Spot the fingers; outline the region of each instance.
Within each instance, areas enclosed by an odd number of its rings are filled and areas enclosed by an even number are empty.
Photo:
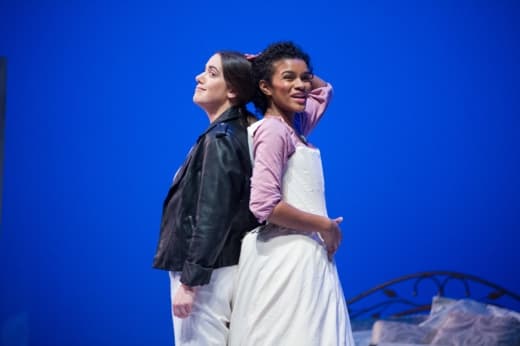
[[[178,304],[173,304],[173,312],[176,317],[181,318],[185,318],[189,316],[192,310],[192,308],[191,304],[186,304],[180,303]]]
[[[329,247],[331,248],[327,248],[327,254],[329,261],[332,261],[334,256],[337,251],[338,247]]]
[[[192,311],[195,295],[195,290],[182,284],[177,291],[173,300],[172,309],[173,307],[173,313],[175,317],[181,318],[185,318],[189,316]]]
[[[331,230],[330,229],[332,235],[333,243],[336,248],[338,247],[342,237],[341,231],[337,223],[333,221],[332,225]]]
[[[247,60],[252,61],[261,53],[252,54],[246,53],[244,55]]]
[[[331,248],[332,249],[327,249],[327,254],[329,261],[332,261],[335,254],[336,250],[335,250]]]
[[[342,235],[341,230],[338,225],[343,221],[343,217],[339,217],[331,220],[331,225],[327,239],[326,244],[326,248],[329,261],[332,261],[333,257],[337,251],[342,240]]]
[[[336,226],[335,228],[336,232],[337,244],[338,248],[342,240],[342,233],[340,228],[339,227],[339,223],[343,221],[343,219],[344,218],[340,217],[333,220],[336,222]]]
[[[339,242],[337,240],[331,239],[329,243],[329,244],[326,245],[326,249],[329,261],[332,261],[333,257],[337,251],[339,246]]]
[[[342,233],[339,224],[343,221],[343,217],[339,217],[334,219],[328,219],[329,223],[328,224],[328,229],[322,231],[318,233],[319,236],[323,242],[323,245],[327,253],[328,258],[331,262],[334,255],[337,251],[342,240]]]

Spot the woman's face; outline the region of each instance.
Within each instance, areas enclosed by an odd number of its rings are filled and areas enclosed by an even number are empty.
[[[228,107],[230,99],[233,95],[228,87],[224,78],[220,54],[214,54],[207,62],[204,71],[195,77],[197,83],[192,101],[204,109],[209,113],[215,112],[220,113],[220,109]]]
[[[304,60],[298,59],[283,59],[275,62],[273,65],[274,70],[271,83],[261,82],[261,90],[270,98],[269,113],[278,113],[278,115],[285,115],[291,117],[295,114],[304,110],[308,94],[311,89],[311,81],[313,76]]]

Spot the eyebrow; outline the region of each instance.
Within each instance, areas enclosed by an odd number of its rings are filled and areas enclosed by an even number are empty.
[[[289,70],[286,70],[280,71],[280,74],[290,73],[295,74],[297,74],[297,72],[293,70],[287,69]],[[300,74],[311,74],[313,73],[309,70],[305,71]]]
[[[217,71],[218,72],[220,72],[218,68],[216,66],[212,65],[208,65],[207,67],[208,71],[209,69],[213,69]]]

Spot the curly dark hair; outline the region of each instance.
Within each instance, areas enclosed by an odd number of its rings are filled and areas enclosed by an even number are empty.
[[[265,94],[259,89],[259,81],[264,80],[270,85],[274,71],[273,64],[282,59],[301,59],[306,63],[311,73],[312,73],[312,67],[310,63],[310,56],[306,53],[298,46],[291,41],[281,41],[270,44],[260,55],[252,60],[252,67],[254,82],[256,86],[254,95],[252,99],[254,105],[257,111],[263,115],[266,111],[269,105],[269,100]]]

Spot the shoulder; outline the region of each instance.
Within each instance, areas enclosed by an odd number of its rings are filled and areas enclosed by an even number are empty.
[[[252,135],[253,139],[253,147],[256,156],[258,154],[257,150],[266,155],[276,155],[281,153],[285,153],[282,155],[291,155],[295,149],[295,143],[288,125],[280,118],[268,116],[261,120],[262,123],[258,125]]]
[[[228,143],[231,145],[237,144],[247,140],[246,138],[247,131],[245,126],[238,121],[227,121],[216,124],[211,130],[206,133],[204,137],[204,141],[206,144],[213,143],[218,143],[217,145]]]
[[[211,130],[207,132],[206,136],[205,136],[207,140],[211,140],[229,137],[229,136],[233,135],[234,130],[232,126],[231,126],[226,122],[222,122],[217,124],[211,129]]]
[[[255,123],[256,126],[253,132],[253,137],[256,138],[258,137],[263,138],[290,138],[290,130],[283,120],[279,117],[273,116],[267,116],[257,123]]]
[[[247,140],[247,130],[245,125],[239,121],[226,121],[217,124],[209,131],[206,133],[202,142],[202,146],[207,153],[214,152],[225,152],[234,153],[243,152],[248,153]]]

